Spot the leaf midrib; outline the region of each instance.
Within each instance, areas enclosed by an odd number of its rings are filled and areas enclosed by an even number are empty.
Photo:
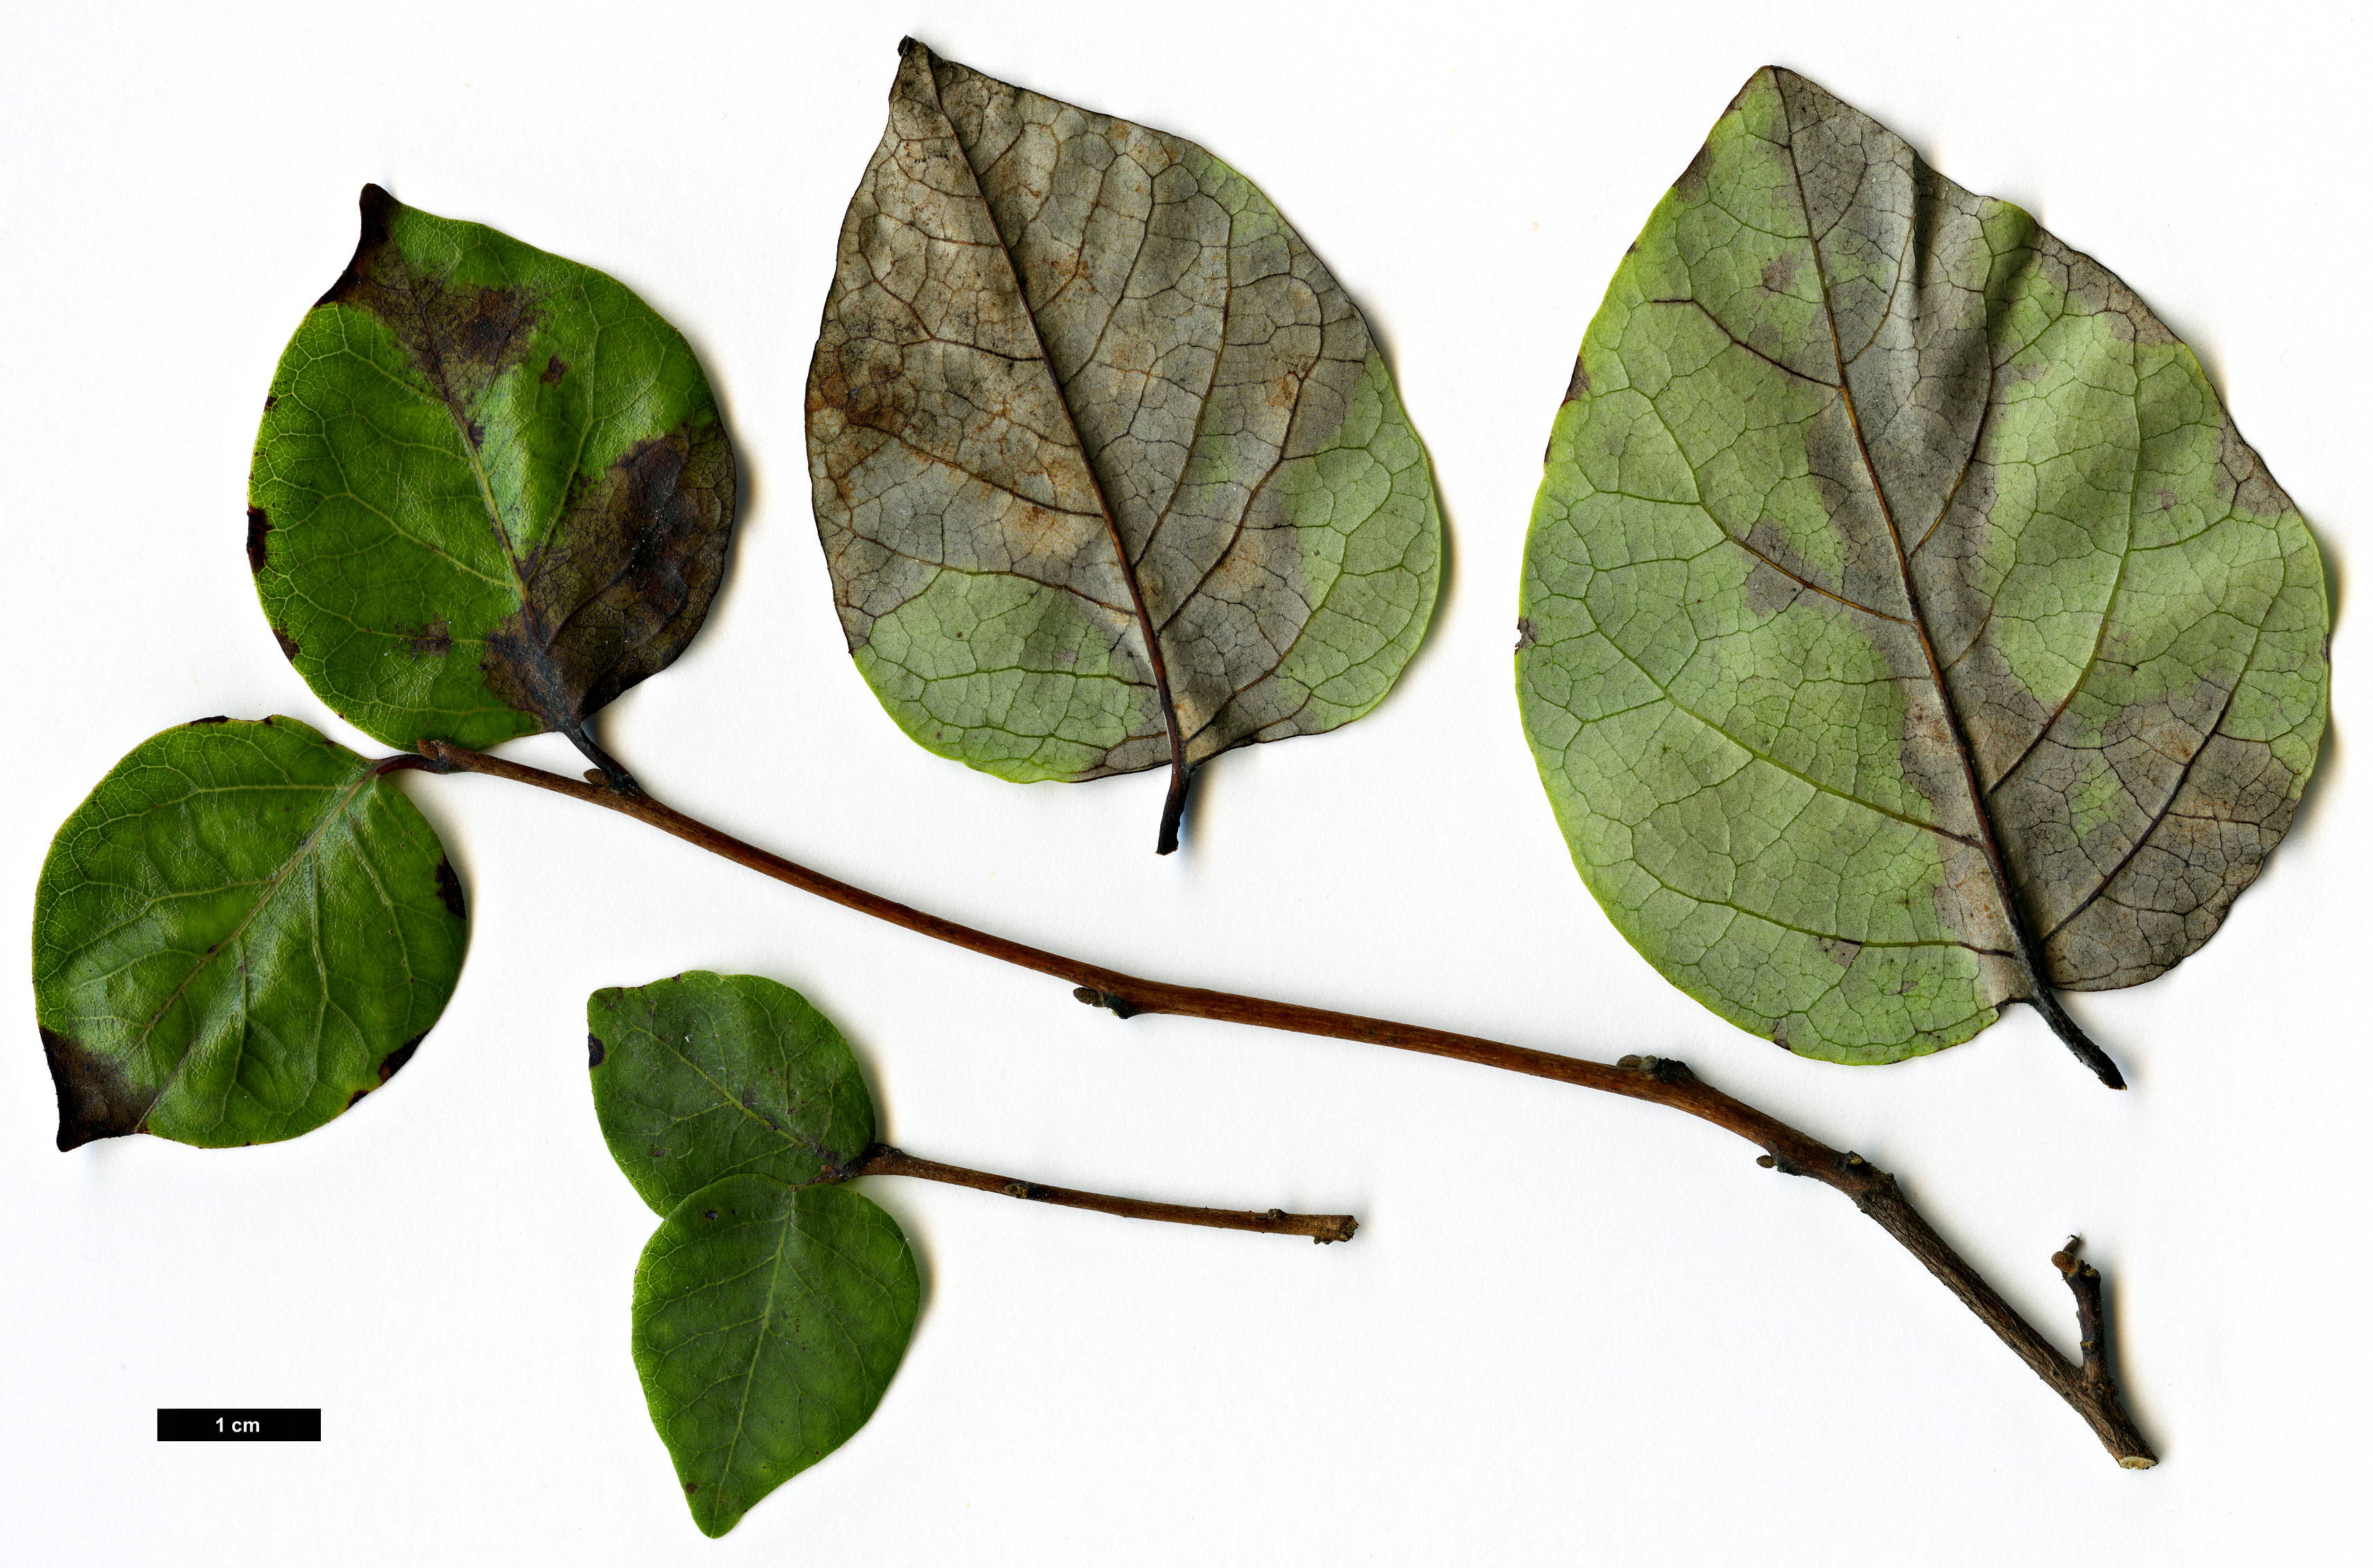
[[[133,1050],[144,1048],[155,1028],[212,961],[232,951],[242,935],[299,865],[307,862],[332,824],[342,818],[354,798],[374,779],[373,772],[365,767],[336,796],[301,842],[267,881],[235,927],[202,955],[134,1037]],[[197,1052],[198,1041],[193,1038],[157,1088],[141,1113],[140,1124],[144,1129],[156,1106],[181,1077]]]
[[[933,104],[957,152],[1008,269],[1009,278],[1039,351],[1038,357],[1069,429],[1122,576],[1129,591],[1134,616],[1144,644],[1175,769],[1186,768],[1185,745],[1158,629],[1151,614],[1139,577],[1073,413],[1068,393],[1055,367],[1010,245],[999,225],[968,151],[941,98],[934,56],[926,49],[924,75],[930,82]],[[1214,376],[1221,356],[1214,353]]]
[[[1789,129],[1788,157],[1832,347],[1839,395],[1863,466],[1892,545],[1901,587],[1930,679],[1951,729],[1952,749],[1979,831],[1980,843],[2028,985],[2041,993],[2050,990],[2031,927],[2009,877],[1985,794],[1979,786],[1966,726],[1934,648],[1924,602],[1916,589],[1901,534],[1865,437],[1853,394],[1819,237],[1814,233],[1797,149],[1794,108],[1774,72],[1772,83]],[[1898,258],[1897,289],[1911,259]],[[1887,311],[1893,310],[1895,293],[1891,289]]]

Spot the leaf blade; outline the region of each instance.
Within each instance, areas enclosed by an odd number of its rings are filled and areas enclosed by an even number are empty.
[[[380,740],[407,748],[430,736],[478,748],[545,729],[571,730],[622,691],[672,662],[701,624],[721,573],[734,511],[734,460],[712,392],[684,337],[614,279],[481,226],[433,217],[368,185],[356,257],[299,326],[275,373],[251,474],[249,553],[263,609],[291,661],[327,703]]]
[[[764,977],[693,971],[643,986],[596,991],[587,1004],[596,1113],[614,1159],[650,1207],[664,1215],[694,1191],[733,1175],[758,1174],[794,1187],[832,1179],[875,1142],[875,1110],[854,1055],[836,1028],[793,989]]]
[[[59,830],[42,870],[33,917],[36,1014],[60,1099],[59,1148],[140,1131],[207,1148],[294,1137],[339,1115],[401,1069],[438,1017],[457,980],[468,926],[460,883],[426,819],[366,761],[285,716],[259,722],[211,720],[162,732],[127,755]]]
[[[1422,634],[1439,582],[1439,517],[1428,465],[1358,311],[1257,191],[1194,144],[997,83],[907,43],[883,140],[853,198],[809,385],[809,437],[818,524],[852,656],[889,713],[919,745],[1001,777],[1075,781],[1182,761],[1187,768],[1233,746],[1339,726],[1380,702]]]
[[[920,1302],[919,1276],[904,1234],[890,1216],[859,1192],[836,1185],[795,1187],[745,1173],[704,1187],[672,1210],[643,1252],[635,1278],[633,1349],[655,1427],[670,1451],[696,1525],[709,1537],[722,1536],[766,1494],[848,1441],[876,1409],[910,1338]]]
[[[2325,676],[2321,567],[2303,522],[2237,434],[2191,354],[2113,277],[2007,204],[1972,196],[1924,167],[1898,137],[1791,73],[1753,77],[1619,268],[1560,412],[1527,551],[1518,683],[1527,733],[1578,866],[1619,929],[1677,984],[1744,1028],[1829,1060],[1889,1061],[1958,1042],[2039,987],[2104,988],[2149,979],[2203,943],[2287,826],[2320,736]]]

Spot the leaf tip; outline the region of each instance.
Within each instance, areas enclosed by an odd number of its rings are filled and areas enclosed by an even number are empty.
[[[373,182],[365,183],[358,197],[359,234],[355,253],[336,281],[316,302],[315,309],[345,299],[357,287],[370,253],[388,241],[395,217],[403,211],[402,204],[388,191]]]
[[[55,1086],[59,1116],[56,1147],[65,1153],[98,1139],[124,1135],[140,1131],[148,1108],[127,1080],[120,1064],[92,1051],[79,1041],[44,1026],[37,1026]]]

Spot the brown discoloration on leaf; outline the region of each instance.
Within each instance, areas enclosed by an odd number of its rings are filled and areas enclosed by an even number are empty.
[[[389,242],[391,226],[403,207],[389,192],[374,183],[366,183],[359,195],[360,227],[357,249],[341,275],[316,302],[316,307],[349,299],[363,285],[367,273]]]
[[[1578,354],[1562,401],[1571,403],[1592,390],[1592,382],[1584,360]]]
[[[588,1044],[588,1064],[589,1070],[601,1066],[606,1058],[607,1053],[604,1042],[598,1037],[589,1032],[587,1039]]]
[[[950,575],[993,574],[1029,582],[1068,630],[1045,655],[1050,668],[1075,667],[1087,647],[1130,688],[1131,713],[1058,776],[1082,779],[1163,764],[1178,743],[1190,763],[1240,744],[1326,727],[1303,712],[1310,696],[1278,673],[1326,597],[1305,562],[1292,500],[1361,397],[1373,346],[1363,321],[1324,267],[1242,180],[1185,139],[1058,102],[938,58],[912,41],[904,50],[883,139],[851,203],[809,386],[809,437],[818,521],[851,652],[871,648],[873,628]],[[902,714],[918,738],[941,731]]]
[[[138,1132],[155,1097],[130,1084],[121,1063],[90,1051],[79,1041],[46,1027],[38,1028],[56,1092],[59,1119],[56,1144],[61,1153],[99,1139]]]
[[[1701,199],[1706,192],[1708,172],[1711,167],[1712,150],[1709,146],[1702,146],[1675,182],[1673,190],[1690,200]]]
[[[1526,600],[1548,641],[1605,636],[1674,716],[1642,761],[1654,705],[1608,710],[1537,679],[1526,698],[1605,738],[1534,728],[1545,778],[1569,822],[1620,821],[1619,848],[1568,826],[1586,875],[1642,868],[1682,900],[1749,915],[1713,946],[1625,926],[1692,993],[1806,1054],[1886,1061],[1969,1038],[2004,1000],[2028,998],[2106,1082],[2116,1071],[2052,1003],[2052,992],[2146,981],[2204,942],[2287,825],[2321,726],[2327,614],[2313,542],[2180,343],[2117,278],[2007,204],[1969,192],[1925,165],[1901,138],[1789,71],[1757,72],[1630,251],[1585,345],[1602,377],[1645,402],[1562,409],[1542,507]],[[1794,1012],[1802,987],[1832,981],[1831,963],[1854,971],[1820,1009]],[[1624,443],[1635,423],[1657,458],[1635,462]],[[1870,871],[1839,850],[1867,830]],[[1708,523],[1736,550],[1702,550]]]
[[[298,643],[278,626],[273,625],[272,630],[278,646],[286,658],[294,665],[301,651]]]
[[[407,650],[414,658],[443,656],[450,651],[453,643],[446,618],[439,615],[421,629],[417,635],[407,640]]]
[[[357,249],[345,272],[317,305],[342,305],[367,311],[387,323],[417,369],[466,427],[467,414],[494,379],[523,356],[537,318],[533,300],[520,289],[456,285],[416,270],[392,240],[391,229],[403,209],[393,197],[377,185],[367,185],[361,199],[362,226]]]
[[[251,573],[262,573],[268,563],[268,538],[272,526],[265,512],[260,508],[251,505],[247,510],[248,528],[246,548]]]
[[[1528,618],[1520,617],[1517,622],[1517,640],[1514,645],[1514,653],[1522,654],[1536,645],[1537,638],[1537,629]]]
[[[435,871],[435,881],[438,898],[455,920],[466,920],[466,904],[462,888],[448,856],[440,856]]]
[[[1985,436],[1996,391],[2052,375],[2049,354],[1995,356],[1991,329],[2028,275],[1996,254],[2005,234],[2027,236],[2034,267],[2064,292],[2070,315],[2102,319],[2132,354],[2177,341],[2110,273],[1998,203],[1971,194],[1927,167],[1890,133],[1794,74],[1774,71],[1810,230],[1841,361],[1800,367],[1847,394],[1807,425],[1810,466],[1828,506],[1842,566],[1818,571],[1791,554],[1776,530],[1759,528],[1744,542],[1760,557],[1746,593],[1759,615],[1799,608],[1855,621],[1883,655],[1904,702],[1902,774],[1929,801],[1945,841],[1939,919],[1980,954],[1993,1002],[2028,993],[2014,961],[2023,924],[2051,983],[2077,989],[2135,983],[2159,972],[2206,938],[2287,824],[2295,782],[2263,746],[2215,735],[2217,715],[2239,681],[2239,669],[2192,684],[2179,701],[2132,703],[2108,719],[2073,706],[2074,692],[2032,691],[2002,642],[2001,543],[1993,538],[2000,480]],[[2290,506],[2225,421],[2229,496],[2252,487],[2247,512],[2276,517]],[[2100,793],[2103,759],[2128,804],[2079,825],[2071,803]],[[2087,583],[2063,575],[2051,602],[2062,613],[2118,580],[2105,572]],[[1763,263],[1762,285],[1782,293],[1797,282],[1798,255],[1788,250]],[[2104,598],[2099,660],[2129,660]],[[2016,890],[2007,894],[1979,846],[1995,842]],[[2154,484],[2144,493],[2156,512],[2181,505],[2173,488]]]
[[[377,1069],[378,1081],[383,1085],[405,1065],[414,1056],[426,1035],[425,1030],[382,1058]]]
[[[732,457],[720,425],[712,424],[636,444],[592,482],[579,480],[567,509],[544,547],[521,562],[527,601],[487,639],[487,685],[504,701],[557,728],[571,726],[674,658],[700,625],[722,573],[731,531],[734,475]]]
[[[548,357],[546,365],[539,378],[540,383],[547,386],[559,384],[567,373],[569,367],[567,362],[555,354]]]
[[[189,721],[190,726],[204,726],[226,723],[229,722],[228,715],[213,715],[194,720]]]

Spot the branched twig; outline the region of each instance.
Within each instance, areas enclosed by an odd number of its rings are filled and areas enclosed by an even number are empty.
[[[1891,1177],[1854,1154],[1839,1151],[1702,1083],[1680,1062],[1632,1055],[1610,1065],[1443,1030],[1143,979],[1021,944],[913,909],[766,852],[639,794],[631,796],[430,739],[420,747],[435,771],[465,771],[513,780],[618,811],[791,886],[912,931],[1073,983],[1078,999],[1122,1016],[1160,1012],[1355,1040],[1478,1063],[1663,1105],[1712,1122],[1763,1147],[1766,1167],[1832,1186],[1896,1238],[2085,1419],[2122,1465],[2145,1469],[2157,1460],[2118,1400],[2100,1345],[2098,1276],[2088,1266],[2063,1265],[2078,1297],[2085,1361],[2072,1365],[1916,1213]]]
[[[1357,1220],[1350,1214],[1294,1215],[1275,1208],[1263,1212],[1224,1211],[1110,1196],[1049,1186],[917,1158],[894,1147],[877,1144],[833,1173],[842,1180],[868,1175],[889,1175],[919,1178],[1031,1201],[1128,1217],[1256,1232],[1309,1237],[1317,1244],[1350,1240],[1358,1229]]]

